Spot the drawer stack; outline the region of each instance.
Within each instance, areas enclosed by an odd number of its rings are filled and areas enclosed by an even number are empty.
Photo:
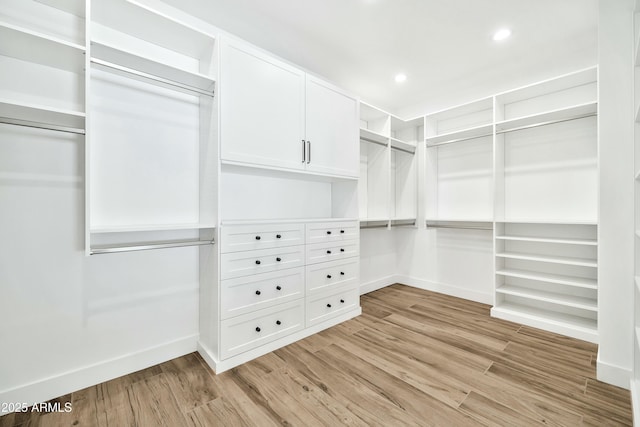
[[[220,240],[221,249],[220,264],[220,357],[224,360],[345,313],[359,307],[358,277],[359,273],[359,227],[356,221],[339,222],[270,224],[260,223],[222,226]]]

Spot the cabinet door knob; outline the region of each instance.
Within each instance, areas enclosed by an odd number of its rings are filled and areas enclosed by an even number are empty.
[[[282,236],[279,234],[277,234],[276,237],[278,239],[280,239]]]
[[[281,289],[282,289],[280,285],[277,285],[276,288],[279,292]]]
[[[260,260],[256,260],[255,263],[256,265],[260,265],[261,263],[261,261]]]
[[[343,298],[342,300],[341,298],[340,303],[344,303],[345,302]]]
[[[327,235],[331,235],[333,233],[329,230],[327,231],[326,232]]]
[[[346,274],[344,272],[340,272],[340,276],[341,274],[342,276]]]
[[[261,295],[261,291],[260,290],[256,290],[255,293],[257,295]]]
[[[326,251],[327,254],[331,254],[331,251],[329,250]]]
[[[333,277],[331,275],[327,275],[327,279],[331,279]]]
[[[344,230],[340,230],[340,233],[343,234],[346,232]]]
[[[255,235],[255,240],[261,240],[261,236],[257,235],[256,237]]]
[[[259,327],[257,327],[255,328],[256,332],[260,332],[261,330],[261,328]]]
[[[281,260],[280,256],[279,258],[278,256],[276,259],[277,262],[280,262]]]
[[[276,323],[277,325],[281,325],[281,321],[279,320],[277,320]]]
[[[341,252],[345,252],[345,249],[341,248],[340,251]]]
[[[331,308],[331,304],[329,304],[331,303],[327,304],[327,308]]]

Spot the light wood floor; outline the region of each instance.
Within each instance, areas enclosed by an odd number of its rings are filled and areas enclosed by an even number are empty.
[[[594,380],[597,346],[591,344],[489,317],[489,306],[395,284],[362,297],[363,315],[220,375],[214,375],[201,358],[195,353],[62,397],[57,401],[73,403],[73,411],[68,414],[9,414],[0,418],[0,426],[64,425],[71,426],[276,426],[352,425],[361,426],[460,426],[475,425],[528,426],[540,424],[556,426],[578,426],[631,425],[630,392]]]

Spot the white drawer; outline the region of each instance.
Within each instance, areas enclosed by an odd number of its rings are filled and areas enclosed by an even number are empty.
[[[303,267],[225,280],[221,281],[221,318],[225,319],[272,306],[304,297],[305,272]]]
[[[337,293],[325,293],[317,295],[311,298],[307,298],[306,319],[306,326],[308,327],[324,321],[345,312],[355,309],[360,306],[359,295],[359,289],[356,287]]]
[[[222,253],[271,248],[288,246],[303,245],[305,242],[305,231],[304,224],[259,224],[222,226],[220,239],[221,249]]]
[[[306,290],[308,295],[329,290],[338,290],[358,284],[359,270],[359,258],[348,258],[348,259],[310,265],[306,267]]]
[[[221,254],[221,265],[220,267],[222,280],[249,275],[284,270],[290,268],[299,267],[304,265],[305,255],[305,246],[291,246],[289,247],[267,249]]]
[[[221,358],[224,359],[249,350],[300,330],[304,328],[304,298],[295,301],[225,320],[221,321]]]
[[[359,225],[357,221],[346,221],[342,222],[310,223],[306,225],[306,243],[311,244],[325,242],[331,242],[347,240],[355,240],[359,239]]]
[[[350,240],[352,241],[320,243],[306,246],[306,264],[311,264],[337,260],[359,256],[359,240]]]

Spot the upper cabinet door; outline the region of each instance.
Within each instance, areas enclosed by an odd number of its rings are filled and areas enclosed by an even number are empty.
[[[320,173],[357,177],[359,172],[359,134],[358,103],[356,99],[347,95],[339,89],[323,81],[307,75],[306,84],[306,138],[310,143],[310,153],[307,153],[308,159],[307,170]]]
[[[221,46],[221,69],[219,94],[221,98],[221,159],[232,161],[292,169],[304,169],[306,165],[304,161],[303,143],[304,135],[304,99],[305,75],[302,71],[238,42],[227,42]]]

